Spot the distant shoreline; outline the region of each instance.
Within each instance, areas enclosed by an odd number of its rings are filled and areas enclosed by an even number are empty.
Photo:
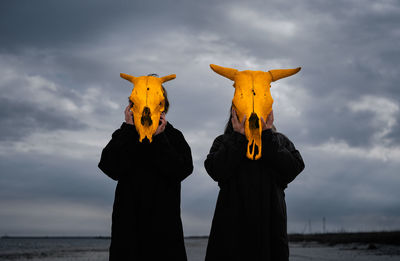
[[[359,232],[327,233],[305,234],[289,234],[289,242],[316,242],[324,244],[334,245],[339,244],[361,243],[372,244],[379,244],[400,245],[400,231],[392,231],[388,232]]]
[[[377,244],[381,244],[400,245],[400,231],[391,231],[387,232],[351,232],[329,233],[301,234],[288,234],[289,242],[315,242],[332,245],[341,244],[358,243]],[[3,239],[102,239],[109,240],[112,238],[108,236],[15,236],[5,235],[0,238]],[[205,235],[201,236],[188,236],[184,239],[206,239],[209,237]]]
[[[111,237],[109,236],[15,236],[3,235],[5,236],[1,236],[0,239],[111,239]]]

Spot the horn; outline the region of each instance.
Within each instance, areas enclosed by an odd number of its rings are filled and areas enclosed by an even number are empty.
[[[161,79],[162,83],[172,80],[176,78],[176,75],[174,74],[172,74],[167,76],[161,77]]]
[[[220,66],[212,64],[210,64],[211,69],[215,72],[233,81],[235,76],[238,71],[238,70],[230,68]]]
[[[125,79],[133,83],[135,82],[136,77],[126,74],[122,73],[120,73],[120,77]]]
[[[301,67],[299,67],[295,69],[280,69],[267,71],[270,73],[271,77],[271,81],[273,82],[280,79],[296,74],[297,72],[301,70]]]

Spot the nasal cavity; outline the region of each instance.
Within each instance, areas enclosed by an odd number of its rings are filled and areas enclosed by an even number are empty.
[[[150,110],[148,107],[144,107],[142,114],[141,120],[141,124],[144,126],[150,126],[152,125],[152,121],[150,115],[151,115]]]
[[[250,117],[249,120],[249,128],[252,129],[258,129],[259,127],[259,119],[256,113],[252,112]]]

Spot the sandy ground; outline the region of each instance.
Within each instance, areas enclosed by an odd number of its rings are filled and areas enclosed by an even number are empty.
[[[332,246],[323,245],[315,243],[290,243],[290,261],[304,261],[308,260],[323,261],[400,261],[400,247],[384,245],[377,245],[378,249],[370,250],[367,249],[368,245],[358,244],[352,244]],[[204,261],[205,251],[207,243],[207,239],[190,239],[185,241],[188,255],[188,261]]]
[[[331,246],[323,245],[315,243],[308,243],[304,244],[299,243],[290,244],[290,261],[303,261],[310,260],[333,261],[396,261],[400,261],[400,247],[385,245],[377,245],[377,249],[371,250],[367,249],[369,245],[358,244],[354,244]]]

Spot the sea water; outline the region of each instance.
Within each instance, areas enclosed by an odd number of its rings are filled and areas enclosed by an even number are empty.
[[[19,261],[26,260],[32,260],[36,261],[41,260],[57,260],[61,261],[74,260],[85,260],[89,261],[102,260],[107,260],[108,256],[108,248],[110,243],[110,239],[96,238],[2,238],[0,241],[0,260],[15,260]]]

